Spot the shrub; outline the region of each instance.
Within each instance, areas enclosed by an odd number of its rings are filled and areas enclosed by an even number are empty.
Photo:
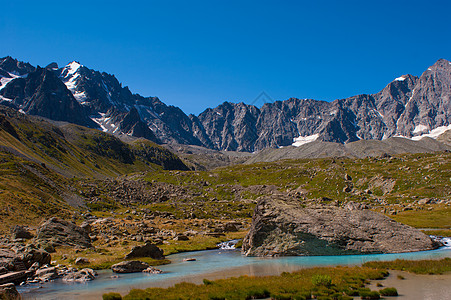
[[[379,291],[380,295],[385,296],[398,296],[398,293],[396,288],[384,288]]]
[[[292,295],[290,294],[285,294],[279,293],[281,294],[271,294],[271,299],[278,300],[290,300],[292,299]]]
[[[204,286],[205,285],[212,285],[214,282],[207,279],[203,279]]]
[[[265,288],[261,287],[253,287],[249,289],[246,294],[246,299],[258,299],[267,298],[270,296],[270,292]]]
[[[317,274],[317,275],[312,276],[312,278],[311,280],[313,285],[317,286],[321,286],[330,287],[332,283],[331,277],[328,275]]]
[[[122,296],[118,293],[110,292],[112,293],[107,293],[102,295],[103,300],[122,300]]]
[[[369,300],[376,299],[380,299],[380,295],[379,292],[375,291],[371,291],[361,290],[359,293],[361,299]]]

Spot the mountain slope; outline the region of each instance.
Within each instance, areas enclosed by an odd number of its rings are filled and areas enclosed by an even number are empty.
[[[88,180],[115,177],[126,174],[164,169],[173,170],[189,170],[182,161],[171,152],[147,140],[136,140],[129,143],[124,143],[116,137],[101,131],[67,123],[61,123],[57,126],[48,122],[42,118],[26,115],[11,108],[0,105],[0,214],[5,224],[20,223],[15,221],[29,219],[31,223],[39,222],[43,216],[61,215],[67,217],[76,207],[85,205],[85,199],[79,193],[77,187],[78,180]]]

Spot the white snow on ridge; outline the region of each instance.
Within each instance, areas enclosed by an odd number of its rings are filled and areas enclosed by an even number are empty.
[[[81,66],[82,65],[75,61],[73,61],[64,68],[67,70],[68,70],[67,73],[65,77],[67,77],[77,72],[78,70]]]
[[[450,130],[451,130],[451,124],[447,126],[441,126],[436,128],[432,130],[428,133],[413,137],[411,139],[416,141],[420,140],[425,137],[433,138],[435,139],[440,135],[444,133],[445,131]]]
[[[416,126],[413,132],[414,133],[420,133],[425,131],[428,130],[428,127],[422,124],[420,124]]]
[[[9,82],[17,78],[25,78],[29,75],[27,74],[20,76],[15,70],[14,72],[8,73],[11,77],[10,78],[4,77],[0,78],[1,85],[0,86],[0,90],[4,88]]]
[[[315,141],[320,136],[317,134],[312,134],[314,135],[306,136],[300,136],[297,138],[295,138],[294,137],[292,146],[298,147],[305,144]]]
[[[91,117],[92,120],[98,124],[101,128],[103,132],[110,132],[115,133],[118,129],[118,128],[115,124],[111,122],[111,117],[106,117],[106,113],[98,113],[102,116],[99,118],[95,118]]]
[[[406,79],[405,75],[403,75],[397,78],[395,78],[395,81],[404,81]]]

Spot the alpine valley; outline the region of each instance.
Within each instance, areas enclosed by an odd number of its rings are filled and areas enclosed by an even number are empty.
[[[0,58],[0,283],[24,283],[27,287],[61,278],[61,282],[88,281],[96,278],[95,269],[111,269],[114,273],[145,272],[157,277],[161,270],[151,267],[169,263],[173,253],[238,246],[246,256],[334,255],[415,252],[435,249],[449,243],[451,203],[451,62],[441,58],[420,76],[404,75],[397,78],[376,94],[355,96],[330,102],[292,98],[258,106],[226,102],[197,115],[187,115],[179,108],[167,105],[157,98],[138,95],[123,86],[114,75],[90,69],[74,61],[61,68],[54,62],[43,68],[8,57]],[[349,287],[337,289],[329,275],[317,274],[305,281],[312,289],[304,299],[310,299],[317,292],[316,276],[327,283],[319,291],[331,297],[322,299],[347,299],[361,292],[366,294],[365,283],[376,270],[355,267],[361,272],[370,272]],[[11,300],[19,297],[13,285],[0,286],[0,299],[6,293],[12,293]],[[269,298],[270,292],[257,293],[235,299]],[[204,279],[205,289],[215,289],[220,285]],[[202,299],[226,299],[209,294]],[[106,295],[106,299],[120,299],[118,295]],[[146,298],[148,294],[140,294],[132,299]],[[107,280],[122,280],[118,274]],[[446,258],[444,265],[448,269],[450,259]],[[387,275],[386,269],[376,271]]]

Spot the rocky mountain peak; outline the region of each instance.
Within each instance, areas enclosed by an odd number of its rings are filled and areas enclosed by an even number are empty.
[[[47,101],[48,105],[57,99],[69,104],[75,110],[61,109],[67,116],[59,114],[52,117],[61,120],[77,120],[76,123],[92,124],[89,119],[93,120],[105,131],[116,134],[129,134],[154,140],[162,143],[196,145],[218,150],[255,152],[266,148],[277,148],[289,146],[300,146],[316,140],[326,142],[348,143],[360,140],[382,140],[395,136],[413,137],[417,138],[434,130],[450,126],[451,116],[451,64],[448,60],[440,59],[419,77],[408,74],[397,77],[378,93],[358,95],[329,102],[307,99],[292,98],[265,104],[261,107],[240,103],[225,102],[214,108],[209,108],[197,116],[187,116],[180,108],[167,105],[156,97],[145,97],[132,93],[127,87],[123,87],[114,75],[90,69],[75,60],[58,70],[56,64],[39,71],[41,75],[31,74],[34,67],[7,57],[0,60],[0,102],[23,109],[36,106],[36,101]],[[25,111],[42,115],[46,109]],[[84,116],[83,123],[75,115]],[[25,71],[18,72],[19,66]]]

